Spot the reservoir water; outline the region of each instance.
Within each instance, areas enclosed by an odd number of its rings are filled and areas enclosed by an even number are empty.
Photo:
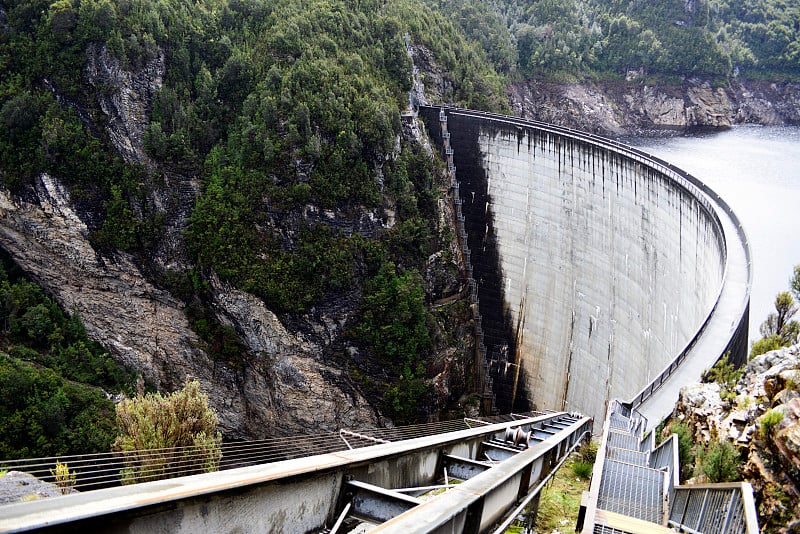
[[[750,313],[750,343],[759,338],[759,326],[770,312],[774,311],[774,300],[777,293],[788,290],[794,265],[800,264],[800,127],[768,127],[747,125],[737,127],[724,132],[698,134],[664,138],[640,137],[620,140],[667,161],[702,180],[727,201],[742,222],[750,242],[754,266]]]

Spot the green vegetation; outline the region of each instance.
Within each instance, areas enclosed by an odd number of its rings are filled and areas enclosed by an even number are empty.
[[[56,372],[0,353],[0,458],[6,459],[29,458],[84,453],[107,452],[116,434],[112,404],[100,389],[67,381]]]
[[[221,434],[217,431],[218,417],[208,405],[207,396],[201,392],[197,381],[187,381],[182,390],[163,396],[159,392],[121,401],[116,408],[117,421],[120,432],[113,445],[113,450],[122,452],[126,466],[122,474],[123,484],[170,478],[200,472],[209,472],[217,470],[221,456]]]
[[[691,431],[685,423],[679,422],[672,422],[667,428],[667,433],[676,434],[678,438],[679,458],[681,469],[681,480],[689,479],[693,470],[695,462],[694,441]]]
[[[460,23],[465,33],[483,45],[498,71],[559,81],[588,78],[621,78],[629,71],[641,71],[647,76],[664,78],[692,76],[720,79],[734,75],[762,79],[798,79],[800,75],[800,34],[797,23],[800,18],[800,7],[786,0],[748,0],[744,2],[700,0],[690,3],[674,0],[655,3],[613,0],[541,0],[534,2],[511,0],[443,2],[427,0]]]
[[[733,444],[726,440],[721,442],[717,441],[712,441],[707,448],[698,445],[697,456],[697,463],[695,471],[695,475],[702,475],[711,483],[731,482],[741,480],[740,468],[741,460],[738,452]]]
[[[591,463],[583,461],[577,461],[572,464],[571,468],[574,475],[582,479],[588,480],[591,476],[593,466]]]
[[[419,412],[425,408],[424,398],[430,391],[430,386],[423,381],[425,374],[423,359],[432,346],[429,324],[432,320],[425,306],[421,276],[414,270],[398,274],[394,263],[388,262],[382,265],[374,278],[366,284],[362,308],[362,320],[355,333],[356,338],[369,347],[388,371],[400,379],[387,385],[384,395],[384,407],[396,422],[409,423],[418,420]]]
[[[667,425],[665,433],[676,434],[678,438],[678,446],[681,469],[681,480],[684,481],[693,476],[702,478],[709,482],[729,482],[741,479],[740,469],[741,461],[739,454],[734,445],[728,441],[711,441],[706,447],[702,443],[695,443],[690,429],[684,422],[673,421]]]
[[[89,339],[77,313],[66,315],[40,287],[26,279],[15,264],[4,253],[0,258],[0,458],[10,459],[108,451],[115,432],[113,405],[100,388],[113,392],[131,391],[134,378],[132,374],[120,368],[104,349]]]
[[[783,412],[775,409],[769,409],[764,415],[759,418],[761,440],[766,440],[770,438],[772,434],[772,430],[782,421],[784,416]]]
[[[535,526],[536,532],[559,533],[564,534],[573,533],[575,528],[575,519],[578,515],[582,492],[589,489],[589,479],[576,474],[574,470],[574,464],[585,463],[580,453],[574,453],[556,473],[553,478],[542,490],[540,495],[538,512],[535,519]]]
[[[744,370],[741,368],[736,368],[733,363],[729,362],[729,354],[726,353],[716,362],[714,366],[705,373],[703,377],[703,381],[708,382],[717,382],[721,387],[720,395],[722,399],[729,400],[733,400],[736,396],[735,387],[742,375]]]
[[[793,318],[799,309],[795,299],[800,299],[800,265],[796,265],[793,274],[789,281],[790,291],[780,292],[776,297],[774,306],[776,311],[769,314],[766,319],[760,326],[761,339],[754,342],[751,349],[750,358],[783,347],[792,346],[800,341],[800,323]]]
[[[76,474],[70,470],[67,463],[62,463],[57,460],[55,468],[50,470],[51,475],[53,476],[54,482],[60,489],[61,493],[65,495],[71,493],[76,483]]]

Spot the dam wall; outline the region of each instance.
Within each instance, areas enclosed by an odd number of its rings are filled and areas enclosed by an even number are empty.
[[[419,108],[433,139],[449,147],[467,236],[473,275],[477,285],[486,354],[498,410],[504,412],[529,408],[581,411],[601,422],[610,399],[635,399],[639,405],[679,369],[716,314],[729,272],[729,240],[740,241],[745,237],[730,220],[733,213],[699,182],[657,160],[607,140],[520,119],[452,109]],[[746,330],[749,295],[749,254],[745,241],[733,259],[748,262],[730,285],[736,290],[718,322],[728,324],[728,329],[713,329],[714,343],[693,358],[696,378],[725,352],[733,349],[732,360],[744,361],[747,349]]]

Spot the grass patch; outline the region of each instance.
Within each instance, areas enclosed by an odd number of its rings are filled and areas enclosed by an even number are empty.
[[[590,478],[592,470],[593,464],[583,461],[577,461],[572,464],[571,469],[574,475],[579,478],[586,480]]]
[[[535,523],[537,532],[568,534],[573,534],[580,506],[582,492],[589,490],[589,477],[592,465],[584,460],[580,453],[573,453],[549,483],[543,488],[540,499],[538,512]],[[587,465],[589,471],[584,475],[578,475],[578,471],[584,473]]]

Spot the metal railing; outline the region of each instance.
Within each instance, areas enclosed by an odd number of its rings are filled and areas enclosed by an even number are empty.
[[[669,517],[669,525],[694,534],[758,534],[758,526],[756,508],[751,485],[745,481],[736,483],[680,486],[674,488],[674,496]]]
[[[219,471],[365,447],[381,443],[394,442],[468,429],[471,425],[465,419],[454,420],[391,428],[374,428],[291,436],[249,441],[223,443],[210,464],[210,452],[207,448],[182,447],[25,459],[0,460],[0,470],[24,472],[46,482],[81,491],[91,490],[197,474],[212,471]],[[514,421],[519,415],[480,417],[486,425]],[[57,463],[65,465],[75,482],[60,482],[56,475]],[[546,412],[529,412],[523,416],[542,415]]]
[[[638,412],[614,399],[609,406],[594,471],[601,475],[592,480],[586,526],[592,529],[596,510],[606,510],[664,525],[669,525],[694,534],[756,534],[759,530],[751,484],[745,482],[697,485],[680,485],[680,466],[678,437],[674,433],[656,448],[652,432],[645,434],[646,421]],[[646,453],[648,457],[644,466],[634,463],[640,453]],[[658,499],[665,499],[668,506],[658,513]],[[662,479],[655,475],[662,472]]]

